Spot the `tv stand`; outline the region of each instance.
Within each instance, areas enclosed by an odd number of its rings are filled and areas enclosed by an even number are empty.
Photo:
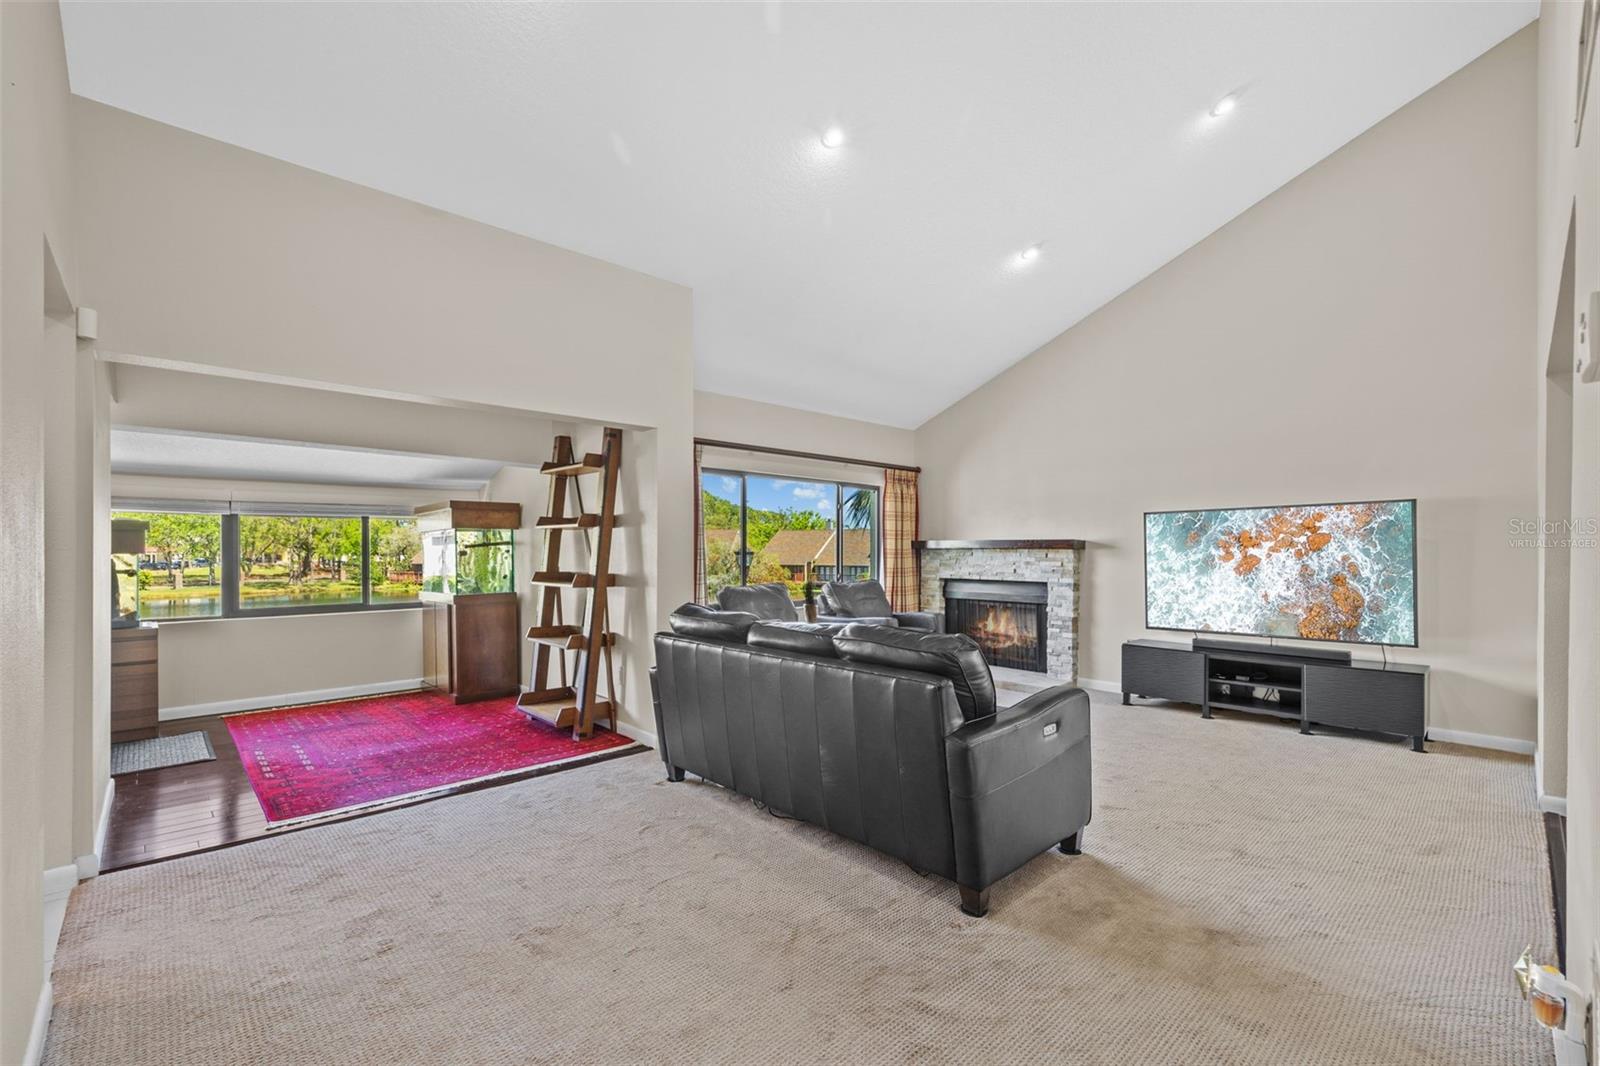
[[[1316,725],[1409,737],[1414,751],[1425,751],[1428,667],[1424,665],[1349,659],[1330,659],[1313,648],[1296,651],[1243,643],[1196,639],[1192,645],[1156,640],[1134,640],[1123,644],[1121,686],[1124,706],[1135,696],[1197,704],[1203,718],[1211,718],[1213,709],[1235,710],[1295,722],[1305,735]]]

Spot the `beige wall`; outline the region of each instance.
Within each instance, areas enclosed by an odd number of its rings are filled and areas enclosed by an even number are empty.
[[[215,713],[325,698],[341,690],[376,687],[388,691],[416,686],[422,675],[422,611],[394,610],[161,623],[159,635],[159,697],[163,717]]]
[[[1086,539],[1081,675],[1116,683],[1122,641],[1155,634],[1143,630],[1142,514],[1147,510],[1417,496],[1419,500],[1420,648],[1397,657],[1433,664],[1431,726],[1531,741],[1534,735],[1535,552],[1508,547],[1508,521],[1534,514],[1534,391],[1523,356],[1532,330],[1534,31],[1526,31],[1495,49],[1290,183],[1060,337],[917,430],[916,452],[924,468],[923,526],[930,537],[1062,536]]]
[[[1600,290],[1600,65],[1595,65],[1588,93],[1588,111],[1582,142],[1575,147],[1573,122],[1581,5],[1546,1],[1538,25],[1537,317],[1528,330],[1530,356],[1523,365],[1529,381],[1544,390],[1548,375],[1570,373],[1570,366],[1550,366],[1578,349],[1578,319],[1593,292]],[[1600,838],[1600,741],[1600,600],[1594,592],[1600,580],[1600,556],[1590,534],[1570,551],[1568,589],[1546,586],[1547,608],[1568,607],[1569,648],[1545,647],[1545,661],[1567,660],[1566,685],[1546,685],[1550,730],[1566,727],[1567,891],[1567,972],[1592,994],[1600,988],[1600,887],[1596,867]],[[1570,450],[1544,456],[1545,487],[1570,468],[1571,514],[1579,521],[1600,517],[1600,385],[1572,383]],[[1556,412],[1546,403],[1539,428],[1546,443],[1563,439],[1560,389],[1551,389]],[[1560,638],[1546,613],[1540,637],[1548,642]],[[1570,274],[1563,278],[1569,233],[1573,244]],[[1562,561],[1546,558],[1546,573],[1560,570]],[[1563,292],[1573,297],[1562,307]],[[1546,759],[1546,782],[1552,776]]]
[[[665,626],[665,612],[688,597],[692,573],[690,539],[684,535],[691,518],[690,440],[693,420],[691,294],[672,284],[80,99],[75,107],[84,247],[84,285],[101,315],[100,351],[115,360],[491,412],[545,415],[631,427],[623,487],[636,537],[632,575],[640,584],[619,627],[636,636]],[[646,642],[624,655],[624,718],[649,723]],[[252,435],[293,438],[301,432],[272,425],[304,426],[303,415],[291,411],[245,413]],[[550,440],[533,438],[534,462],[547,456]],[[463,448],[418,447],[435,454],[473,454]]]
[[[73,804],[73,778],[56,780],[62,747],[72,745],[76,724],[46,716],[44,677],[44,416],[51,393],[48,359],[74,359],[70,308],[81,292],[71,195],[73,180],[64,53],[58,10],[54,4],[0,4],[0,1062],[21,1062],[44,988],[41,891],[48,830],[51,854],[59,854],[68,825],[43,811]]]
[[[830,455],[839,457],[914,466],[916,436],[913,431],[709,392],[695,391],[694,434],[700,438]]]

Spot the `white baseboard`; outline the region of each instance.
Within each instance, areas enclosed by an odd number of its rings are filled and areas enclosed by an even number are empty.
[[[97,876],[100,871],[101,859],[105,852],[105,844],[115,792],[115,778],[108,777],[96,829],[93,853],[78,856],[76,860],[78,880],[86,880]]]
[[[44,870],[42,898],[46,902],[67,897],[78,882],[77,867],[74,862]]]
[[[178,720],[295,705],[316,703],[418,689],[424,684],[420,677],[318,690],[276,694],[250,698],[160,708],[159,715],[161,721]]]
[[[1535,741],[1468,732],[1435,728],[1430,727],[1427,731],[1427,739],[1436,741],[1527,755],[1533,755],[1536,749]]]
[[[652,731],[633,726],[619,719],[617,726],[617,732],[639,743],[644,744],[652,748],[658,748],[657,735]]]
[[[1563,817],[1567,816],[1567,801],[1566,797],[1553,796],[1541,793],[1538,796],[1538,808],[1541,812],[1557,814]]]
[[[1077,680],[1077,685],[1082,688],[1115,693],[1120,695],[1121,691],[1120,681],[1111,681],[1089,678],[1080,676]]]
[[[40,991],[28,1039],[21,1062],[23,1066],[38,1066],[41,1060],[53,1005],[53,988],[50,980],[45,980]]]
[[[1556,1066],[1587,1066],[1588,1062],[1587,1050],[1581,1041],[1571,1039],[1562,1031],[1552,1031]]]
[[[77,863],[72,863],[48,869],[43,872],[42,900],[43,910],[43,954],[46,975],[50,971],[65,918],[68,899],[72,890],[79,882]]]

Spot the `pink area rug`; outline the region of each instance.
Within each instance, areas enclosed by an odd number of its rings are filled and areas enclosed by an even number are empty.
[[[224,719],[268,822],[278,822],[338,811],[626,747],[633,741],[598,727],[588,740],[574,741],[569,733],[524,716],[511,698],[458,705],[448,696],[433,692],[419,692],[232,715]]]

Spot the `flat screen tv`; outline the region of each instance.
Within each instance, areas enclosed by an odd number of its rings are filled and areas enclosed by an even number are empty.
[[[1415,499],[1163,512],[1145,514],[1146,628],[1210,633],[1403,646],[1417,646]]]

